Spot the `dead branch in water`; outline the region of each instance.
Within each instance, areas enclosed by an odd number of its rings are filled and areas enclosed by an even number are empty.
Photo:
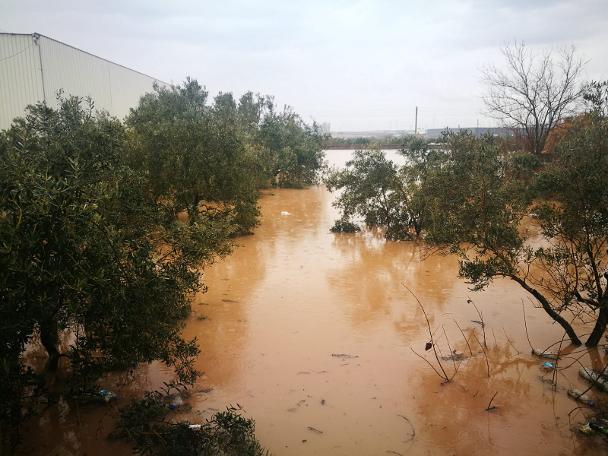
[[[522,307],[523,317],[526,335],[527,340],[532,351],[534,350],[534,348],[530,340],[527,324],[525,310],[525,305],[523,299],[521,300],[522,304]]]
[[[455,356],[453,356],[455,352],[452,349],[450,344],[449,339],[445,330],[445,328],[442,324],[442,327],[443,333],[446,339],[446,343],[447,343],[450,354],[450,357],[453,363],[453,367],[455,372],[457,372],[458,369],[456,365]]]
[[[467,302],[472,304],[474,307],[479,317],[481,323],[481,327],[483,332],[483,345],[487,350],[487,345],[485,327],[485,322],[483,318],[483,314],[482,313],[473,301],[469,298],[468,297]]]
[[[415,351],[412,347],[410,347],[411,351],[416,355],[423,360],[434,370],[437,375],[443,379],[444,379],[444,383],[447,383],[449,380],[440,373],[430,361],[420,354]]]
[[[468,340],[458,322],[454,319],[453,320],[454,322],[458,328],[461,333],[470,352],[470,356],[473,357],[473,353],[470,345]]]
[[[406,416],[399,414],[398,415],[398,416],[404,419],[409,425],[411,429],[411,434],[409,438],[405,443],[407,443],[411,441],[415,438],[416,434],[415,429],[411,421]]]
[[[493,406],[492,403],[494,399],[498,393],[498,391],[496,391],[490,400],[488,404],[488,405],[485,410],[489,412],[490,411],[494,410],[498,407],[497,406]]]
[[[522,353],[517,349],[509,338],[503,326],[502,328],[503,332],[507,341],[510,345],[517,353],[518,355]]]
[[[484,347],[477,336],[476,336],[475,332],[473,332],[473,336],[475,340],[476,340],[480,347],[484,356],[484,358],[486,363],[487,371],[487,375],[489,379],[490,377],[490,367],[488,357],[486,351]]]
[[[413,348],[410,347],[413,352],[418,356],[426,361],[433,369],[444,381],[443,383],[449,383],[454,376],[450,378],[446,372],[442,364],[436,348],[434,337],[431,327],[430,321],[423,305],[419,299],[413,291],[406,285],[402,284],[413,297],[414,297],[422,311],[426,321],[428,333],[430,338],[429,342],[427,344],[427,350],[432,348],[435,358],[441,371],[441,373],[424,357],[416,352]]]

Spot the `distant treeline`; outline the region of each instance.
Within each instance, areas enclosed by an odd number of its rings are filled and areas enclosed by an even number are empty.
[[[362,137],[344,138],[330,137],[326,139],[325,146],[326,149],[356,149],[374,147],[378,147],[382,149],[401,149],[410,139],[411,135],[400,135],[398,136],[376,137]]]

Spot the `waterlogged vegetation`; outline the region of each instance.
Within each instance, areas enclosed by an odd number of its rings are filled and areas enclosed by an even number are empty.
[[[363,411],[382,420],[377,432],[388,432],[386,453],[399,454],[438,422],[461,418],[445,413],[436,398],[449,394],[459,401],[467,425],[477,419],[469,405],[483,400],[482,414],[501,411],[501,396],[523,394],[534,361],[516,359],[510,350],[522,355],[502,326],[507,342],[499,344],[494,330],[500,327],[464,292],[489,290],[496,281],[510,293],[517,287],[557,325],[563,337],[545,349],[532,346],[525,311],[522,319],[533,354],[543,359],[541,380],[559,393],[557,377],[578,362],[594,386],[604,386],[607,368],[597,351],[608,324],[608,184],[608,82],[592,82],[578,92],[573,82],[581,69],[572,52],[564,55],[562,79],[550,71],[551,59],[539,67],[521,45],[505,52],[514,73],[491,73],[489,103],[501,117],[528,118],[520,109],[543,113],[532,125],[514,125],[527,135],[512,138],[476,137],[466,132],[446,133],[438,146],[416,136],[399,138],[401,161],[390,160],[378,146],[355,151],[344,168],[331,170],[323,177],[340,217],[331,229],[320,234],[325,188],[297,190],[317,183],[324,168],[324,135],[288,108],[278,110],[271,98],[248,93],[237,99],[229,92],[212,98],[195,79],[146,94],[123,122],[95,110],[91,100],[60,96],[56,110],[39,103],[0,135],[0,393],[0,449],[8,454],[17,448],[23,420],[58,403],[112,402],[116,396],[98,383],[110,372],[131,372],[157,361],[173,372],[163,388],[141,394],[119,410],[111,437],[125,441],[141,454],[262,455],[266,452],[240,405],[207,409],[212,415],[188,415],[195,395],[209,393],[213,387],[200,388],[199,335],[219,354],[221,368],[246,371],[229,393],[258,404],[264,415],[281,412],[283,418],[268,427],[276,435],[293,421],[300,426],[280,448],[305,454],[310,436],[325,437],[347,415],[343,407],[359,418]],[[232,282],[213,295],[216,302],[231,308],[218,311],[199,299],[207,284],[201,272],[232,254],[236,236],[253,233],[259,221],[262,188],[289,187],[264,221],[267,236],[256,245],[251,235],[214,283]],[[473,326],[461,327],[457,316],[443,310],[447,286],[458,274],[468,285],[456,297],[475,310]],[[567,394],[593,411],[582,433],[608,433],[601,400],[599,405],[582,390],[570,389]],[[432,382],[419,369],[414,377],[406,369],[423,359],[445,386],[465,376],[461,390],[432,390]],[[418,422],[399,411],[386,418],[380,401],[394,406],[403,396],[402,405],[419,405]],[[526,96],[516,112],[508,112],[509,101],[549,84],[547,98]],[[357,380],[360,366],[371,371],[353,400],[347,383]],[[402,365],[386,353],[411,362],[396,375],[378,376],[377,365],[388,371]],[[45,367],[30,361],[28,351],[39,344],[45,352]],[[247,313],[233,293],[242,283],[251,302]],[[401,349],[417,336],[425,340],[410,359]],[[246,344],[252,347],[245,355],[227,354],[226,348]],[[416,274],[425,274],[424,289],[410,289]],[[362,230],[362,225],[378,228],[387,243]],[[435,296],[440,315],[427,309],[424,301]],[[342,291],[322,300],[311,289]],[[262,299],[251,283],[270,282]],[[519,78],[535,73],[535,85],[517,84]],[[366,335],[345,332],[346,318]],[[347,267],[338,268],[333,254],[348,257]],[[423,444],[419,451],[441,448],[441,441]],[[581,363],[587,354],[594,362],[595,373]],[[314,333],[314,341],[298,338],[301,330]],[[402,296],[415,298],[411,307],[403,310]],[[342,299],[354,306],[346,311],[333,303]],[[362,450],[352,431],[344,439]],[[390,315],[388,327],[379,325],[379,316]],[[487,303],[495,316],[500,310],[501,304]],[[318,245],[299,245],[300,239],[313,239]],[[456,438],[447,438],[444,449],[451,450]],[[324,450],[340,448],[328,438]],[[446,329],[446,314],[458,331]],[[337,392],[326,377],[340,380]],[[323,416],[324,427],[309,420]],[[440,433],[460,432],[445,425]],[[378,449],[376,440],[366,450]]]
[[[10,129],[0,133],[0,295],[2,300],[0,331],[0,434],[3,455],[13,450],[19,442],[19,426],[24,416],[62,396],[76,401],[99,397],[95,382],[106,372],[129,369],[158,359],[174,369],[178,384],[191,385],[199,374],[192,363],[199,351],[196,340],[182,338],[183,321],[191,313],[190,296],[203,287],[201,268],[229,252],[233,235],[249,232],[257,224],[259,188],[272,185],[300,187],[314,183],[323,163],[322,135],[290,110],[277,111],[270,98],[246,93],[237,103],[231,94],[219,94],[211,104],[204,89],[193,79],[181,85],[157,90],[143,97],[124,123],[94,110],[93,101],[59,96],[57,110],[42,104],[28,107],[27,116],[15,120]],[[25,348],[40,341],[49,358],[44,369],[26,363]],[[215,418],[219,427],[232,420],[245,430],[253,427],[230,413]],[[199,431],[192,435],[197,446],[203,438]],[[53,374],[61,370],[61,381]],[[189,430],[176,427],[182,435]]]
[[[428,245],[446,253],[457,254],[461,259],[459,274],[476,290],[482,290],[497,277],[509,278],[521,286],[567,334],[567,341],[579,346],[582,342],[571,323],[576,320],[594,324],[584,343],[593,348],[599,343],[608,323],[608,290],[606,270],[606,245],[608,233],[608,195],[604,170],[608,162],[608,120],[605,115],[605,84],[593,83],[584,91],[584,99],[590,101],[587,112],[571,119],[568,131],[563,134],[552,155],[541,161],[535,151],[513,150],[511,141],[489,136],[477,138],[469,133],[446,133],[442,148],[432,148],[415,138],[400,151],[406,161],[401,167],[388,160],[379,149],[357,151],[345,169],[331,172],[325,181],[329,190],[342,190],[334,203],[341,211],[340,224],[348,223],[355,216],[362,217],[367,226],[383,226],[386,239],[394,240],[422,237]],[[526,225],[538,227],[538,231],[526,229]]]

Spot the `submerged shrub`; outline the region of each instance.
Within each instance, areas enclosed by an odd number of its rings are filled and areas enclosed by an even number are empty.
[[[173,422],[168,419],[170,411],[166,403],[166,396],[159,392],[149,392],[143,399],[134,401],[120,411],[120,419],[112,437],[126,440],[134,444],[136,453],[160,456],[261,456],[267,454],[255,437],[255,424],[253,420],[243,417],[240,408],[231,406],[201,424],[193,424],[186,422]]]
[[[331,232],[338,233],[351,233],[358,232],[361,230],[359,226],[347,220],[342,219],[338,219],[330,229]]]

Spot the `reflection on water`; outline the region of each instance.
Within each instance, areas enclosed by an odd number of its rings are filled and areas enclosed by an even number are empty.
[[[256,421],[257,433],[263,444],[275,455],[430,454],[585,454],[594,452],[571,435],[567,412],[576,406],[564,393],[567,386],[578,385],[575,368],[565,373],[556,392],[541,381],[540,360],[531,359],[522,322],[521,299],[528,299],[517,287],[507,281],[496,281],[486,292],[473,294],[457,276],[458,264],[454,257],[425,256],[422,246],[414,242],[386,243],[379,233],[333,234],[328,231],[337,215],[331,204],[332,196],[322,187],[301,190],[269,190],[261,200],[262,221],[254,236],[240,238],[235,253],[206,269],[204,280],[210,290],[193,298],[193,313],[184,331],[186,337],[198,337],[202,352],[196,366],[205,373],[194,391],[190,420],[201,420],[230,403],[241,405]],[[40,445],[44,454],[130,454],[125,446],[104,440],[116,414],[112,409],[72,410],[66,405],[55,408],[29,423],[27,452]],[[453,347],[467,354],[469,349],[453,320],[458,320],[476,356],[463,362],[453,383],[444,386],[430,367],[412,353],[410,346],[423,354],[428,335],[422,312],[404,286],[412,290],[424,304],[434,329],[443,328]],[[527,303],[528,325],[534,343],[543,347],[562,336],[540,311]],[[156,363],[133,374],[138,381],[126,382],[120,392],[153,388],[171,375]],[[466,300],[470,295],[484,313],[491,376],[487,377],[487,364],[473,335],[482,340],[475,310]],[[331,150],[328,159],[341,162],[348,152]],[[497,410],[485,411],[494,392]],[[454,369],[449,360],[445,369]]]

